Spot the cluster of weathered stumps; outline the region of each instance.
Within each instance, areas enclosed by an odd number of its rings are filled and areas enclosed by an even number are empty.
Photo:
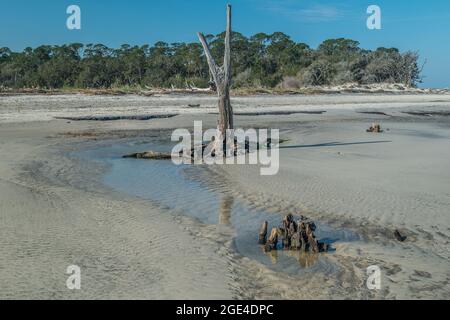
[[[381,133],[384,131],[381,129],[381,125],[377,123],[373,123],[371,127],[365,131],[369,132],[367,133]]]
[[[316,229],[315,223],[302,215],[299,220],[295,221],[294,216],[290,214],[283,219],[281,226],[272,229],[268,239],[267,237],[268,231],[268,223],[266,220],[262,226],[259,235],[259,244],[264,245],[265,251],[277,250],[279,239],[281,239],[283,250],[296,250],[315,253],[324,252],[329,250],[328,244],[316,240],[314,233]]]

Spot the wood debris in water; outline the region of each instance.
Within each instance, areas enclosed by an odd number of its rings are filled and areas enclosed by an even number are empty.
[[[380,124],[375,123],[366,131],[369,133],[382,133],[383,131]]]
[[[278,250],[278,243],[281,239],[282,246],[284,250],[296,250],[315,253],[323,252],[327,252],[329,248],[328,244],[316,240],[315,234],[316,226],[314,222],[302,216],[298,221],[294,221],[294,216],[290,214],[283,219],[281,226],[272,228],[268,238],[267,239],[268,229],[268,222],[265,220],[259,233],[259,244],[264,245],[266,251]]]
[[[147,151],[149,152],[135,153],[123,156],[123,158],[128,158],[143,159],[162,160],[168,160],[172,158],[172,154],[170,153],[164,153],[151,151]]]

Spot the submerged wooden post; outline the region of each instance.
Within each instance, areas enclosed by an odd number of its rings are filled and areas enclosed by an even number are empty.
[[[231,5],[227,5],[227,23],[225,41],[225,45],[224,62],[222,67],[219,67],[211,54],[207,41],[202,33],[198,33],[198,36],[203,47],[210,71],[216,87],[219,100],[218,104],[219,108],[218,129],[225,140],[226,135],[226,129],[234,129],[233,118],[233,110],[230,101],[231,69],[231,32],[232,34],[231,25]]]
[[[267,221],[264,221],[261,227],[259,234],[259,239],[258,243],[261,245],[265,245],[267,241],[268,223]]]

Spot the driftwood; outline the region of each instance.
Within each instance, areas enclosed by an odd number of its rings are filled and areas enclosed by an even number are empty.
[[[314,222],[302,216],[299,221],[295,221],[293,215],[288,215],[283,219],[281,227],[272,228],[269,238],[265,242],[268,226],[268,222],[264,221],[259,234],[259,244],[264,245],[265,250],[268,251],[277,250],[279,239],[281,239],[283,249],[288,250],[297,250],[314,253],[325,252],[329,250],[328,244],[316,240],[314,233],[316,226]]]
[[[394,235],[397,240],[401,242],[403,242],[408,238],[405,236],[397,229],[396,231],[395,229]]]
[[[164,153],[160,152],[148,151],[149,152],[135,153],[123,156],[123,158],[128,158],[143,159],[162,160],[168,160],[172,158],[172,154],[170,153]]]
[[[155,119],[165,119],[174,117],[179,115],[177,114],[165,114],[161,115],[123,115],[111,116],[93,116],[71,117],[53,117],[58,120],[83,121],[107,121],[130,120],[136,120],[143,121]]]
[[[123,158],[145,159],[150,160],[168,160],[172,159],[173,154],[165,152],[145,151],[147,152],[143,152],[128,154],[123,156]],[[253,151],[258,151],[264,148],[271,149],[273,146],[273,142],[271,138],[268,138],[263,144],[257,143],[252,150],[249,139],[247,138],[244,143],[244,148],[246,155]],[[197,154],[196,148],[191,148],[188,154],[185,155],[183,151],[180,151],[178,155],[174,156],[191,158],[191,160],[195,160],[198,156],[204,156],[206,148],[208,147],[208,143],[202,143],[202,155]],[[236,137],[232,146],[234,156],[238,156],[238,142]],[[224,140],[223,145],[223,157],[228,153],[226,151],[228,146]],[[280,144],[285,142],[289,140],[286,140],[281,139],[277,142]],[[211,153],[212,156],[216,156],[214,149]]]
[[[381,129],[381,125],[379,124],[374,123],[368,130],[365,130],[370,133],[381,133],[384,131]]]

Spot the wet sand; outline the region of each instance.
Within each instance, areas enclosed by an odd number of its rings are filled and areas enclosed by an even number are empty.
[[[25,96],[1,98],[0,106],[0,298],[82,299],[215,299],[247,298],[302,299],[343,299],[450,298],[449,240],[450,236],[450,118],[445,116],[414,115],[403,112],[449,111],[450,97],[446,95],[426,95],[384,96],[345,95],[341,96],[250,97],[236,98],[235,111],[245,114],[236,118],[237,126],[279,128],[282,136],[290,141],[281,148],[281,171],[276,177],[260,177],[259,168],[250,166],[203,167],[183,172],[181,178],[199,183],[196,201],[203,202],[202,191],[221,196],[204,201],[204,207],[181,206],[188,196],[173,207],[154,191],[163,170],[152,170],[147,175],[131,174],[120,185],[107,180],[117,173],[114,160],[122,150],[116,145],[126,145],[139,151],[155,141],[168,142],[172,128],[192,128],[194,120],[203,120],[206,126],[215,126],[214,98],[201,96],[173,96],[156,98],[64,96],[58,97]],[[274,222],[286,213],[305,214],[333,230],[349,230],[358,235],[358,239],[342,237],[333,244],[336,250],[325,255],[303,257],[281,253],[268,255],[248,251],[252,240],[241,237],[258,227],[258,211],[262,219],[273,215]],[[176,112],[180,115],[169,119],[98,121],[70,121],[52,119],[57,117],[159,114]],[[375,263],[383,270],[382,291],[371,291],[366,288],[366,268]],[[69,291],[66,287],[66,267],[74,263],[82,268],[82,291]],[[374,121],[380,121],[387,131],[379,135],[366,134],[365,129]],[[305,111],[327,111],[321,114],[250,115],[254,113]],[[79,154],[103,148],[109,152],[86,159]],[[397,227],[409,237],[401,244],[391,234]],[[196,111],[184,105],[197,103],[201,105]],[[136,167],[150,166],[151,162],[140,162]],[[208,215],[212,207],[215,212],[214,218]]]

